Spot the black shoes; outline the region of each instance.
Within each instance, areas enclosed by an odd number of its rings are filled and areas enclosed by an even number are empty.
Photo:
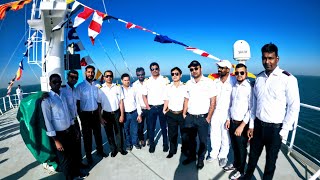
[[[97,152],[97,155],[104,158],[109,156],[107,155],[109,154],[107,154],[102,151],[101,152]]]
[[[137,149],[141,149],[141,146],[138,144],[133,146]]]
[[[194,161],[196,161],[196,158],[191,158],[189,157],[183,161],[182,164],[185,165],[192,163]]]
[[[88,166],[90,166],[94,163],[93,162],[92,156],[87,156],[87,160]]]
[[[166,158],[172,158],[174,154],[173,153],[169,153]]]
[[[117,155],[118,151],[115,151],[111,152],[111,157],[115,157]]]
[[[149,153],[154,153],[155,151],[155,147],[154,146],[150,146],[149,151]]]
[[[132,151],[133,147],[132,145],[128,146],[127,146],[126,150],[128,151]]]
[[[197,169],[202,169],[204,166],[204,161],[202,160],[198,160],[197,167]]]
[[[125,155],[129,153],[125,150],[121,150],[120,153],[123,155]]]
[[[163,148],[163,152],[168,152],[169,150],[169,146],[168,145],[164,145]]]

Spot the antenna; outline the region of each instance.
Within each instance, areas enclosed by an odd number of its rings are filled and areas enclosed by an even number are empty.
[[[242,40],[237,40],[234,44],[233,46],[234,56],[233,58],[240,63],[245,64],[245,62],[251,58],[250,47],[248,43],[246,41]]]

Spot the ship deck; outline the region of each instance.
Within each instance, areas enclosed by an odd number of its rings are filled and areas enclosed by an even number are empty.
[[[86,179],[97,179],[120,180],[124,179],[139,180],[145,179],[148,180],[156,180],[160,179],[171,180],[193,180],[224,179],[229,179],[231,173],[225,173],[219,166],[217,160],[210,163],[206,162],[204,167],[201,171],[196,169],[195,163],[185,166],[181,163],[185,158],[179,151],[172,159],[166,159],[167,153],[162,152],[162,139],[158,129],[157,138],[158,142],[155,153],[151,154],[148,151],[148,147],[145,147],[140,150],[134,149],[125,156],[118,154],[114,159],[110,156],[102,159],[97,157],[93,151],[94,164],[91,169],[88,169],[89,175]],[[19,129],[19,122],[15,119],[16,115],[17,109],[13,109],[0,116],[0,179],[64,179],[63,174],[54,172],[44,169],[42,165],[36,161],[25,145],[21,137]],[[292,157],[282,148],[277,161],[277,166],[274,179],[308,179],[314,172],[311,168],[304,163]],[[257,167],[254,174],[255,179],[262,179],[265,162],[265,152],[261,156]],[[102,132],[105,152],[109,152],[109,148],[104,129]]]

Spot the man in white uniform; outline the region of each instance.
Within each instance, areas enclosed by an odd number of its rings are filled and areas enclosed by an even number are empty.
[[[279,68],[278,63],[279,62],[278,49],[276,45],[271,43],[263,46],[261,50],[262,54],[262,63],[265,69],[265,70],[258,74],[254,85],[253,106],[249,126],[248,134],[251,139],[250,144],[250,150],[248,166],[244,178],[249,180],[251,179],[264,146],[266,147],[266,162],[263,177],[264,180],[268,180],[273,178],[274,173],[276,166],[276,162],[281,145],[282,140],[287,140],[289,131],[293,129],[294,122],[299,120],[298,119],[300,108],[300,102],[298,85],[297,80],[293,75]]]
[[[210,133],[211,147],[212,149],[210,154],[213,159],[219,158],[219,166],[222,167],[226,166],[227,162],[227,158],[229,151],[230,145],[229,147],[230,141],[228,131],[225,127],[225,123],[227,119],[230,102],[232,87],[235,84],[236,80],[234,76],[230,76],[230,72],[232,65],[228,60],[222,60],[217,63],[218,71],[220,77],[214,80],[214,83],[216,87],[217,91],[216,107],[211,120],[211,129]]]
[[[23,91],[20,86],[19,84],[16,90],[16,92],[19,102],[20,105],[20,102],[23,98]]]

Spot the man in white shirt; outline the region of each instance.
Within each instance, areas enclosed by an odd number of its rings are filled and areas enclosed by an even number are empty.
[[[91,153],[92,151],[92,132],[93,132],[95,139],[97,154],[102,157],[107,157],[108,155],[104,153],[103,149],[101,131],[101,125],[99,120],[98,105],[97,99],[98,93],[98,89],[97,84],[94,80],[95,70],[94,66],[89,65],[85,69],[86,79],[77,86],[76,89],[77,109],[81,122],[84,144],[86,155],[87,160],[89,165],[92,165],[93,162]]]
[[[124,106],[123,101],[124,97],[121,88],[113,82],[113,73],[110,69],[104,72],[104,78],[105,82],[102,86],[98,92],[98,101],[100,122],[104,127],[108,140],[111,152],[111,157],[115,157],[119,151],[123,155],[127,155],[127,151],[125,149],[124,142],[123,125],[125,116],[124,111]],[[102,114],[100,113],[102,109]]]
[[[132,150],[133,146],[137,149],[141,149],[141,147],[138,140],[138,123],[141,123],[141,116],[142,112],[141,109],[137,92],[134,88],[130,86],[130,78],[129,74],[125,73],[121,76],[122,85],[123,84],[121,88],[124,96],[123,102],[125,111],[125,121],[124,126],[126,137],[126,142],[127,150]]]
[[[138,80],[137,80],[133,83],[132,87],[136,89],[138,96],[139,101],[141,109],[142,109],[141,120],[141,121],[138,125],[138,137],[140,146],[142,146],[144,147],[149,138],[148,134],[148,130],[146,134],[147,134],[146,141],[145,141],[144,134],[144,124],[147,123],[147,119],[149,110],[147,109],[142,96],[144,85],[147,79],[146,77],[145,79],[145,72],[144,68],[140,67],[139,66],[136,70],[136,75]]]
[[[149,134],[149,141],[150,145],[149,152],[154,154],[155,148],[154,140],[155,132],[156,121],[159,117],[160,124],[163,140],[163,151],[166,152],[169,150],[167,132],[167,124],[166,119],[163,113],[163,107],[164,101],[163,99],[166,86],[169,82],[168,78],[164,77],[165,76],[160,75],[160,68],[158,64],[159,63],[154,62],[150,64],[150,69],[152,76],[146,81],[145,90],[143,93],[143,98],[146,105],[146,107],[149,111],[149,115],[147,124],[148,128],[147,127]]]
[[[20,105],[20,102],[23,98],[23,91],[20,86],[19,84],[16,90],[16,92],[18,99]]]
[[[58,74],[52,74],[49,78],[51,90],[49,93],[49,97],[45,98],[42,102],[41,105],[47,131],[47,135],[52,138],[55,144],[57,151],[56,151],[59,163],[59,165],[67,180],[72,179],[80,175],[79,162],[76,160],[78,157],[76,153],[76,139],[80,138],[78,133],[73,126],[74,122],[70,116],[69,110],[67,105],[67,101],[65,97],[61,95],[60,91],[61,83],[62,83],[61,78]]]
[[[227,164],[227,158],[229,151],[230,138],[227,130],[225,127],[225,123],[227,119],[230,102],[232,87],[236,81],[235,77],[230,75],[230,71],[232,67],[231,63],[227,60],[222,60],[217,63],[219,78],[215,79],[214,81],[217,91],[216,106],[211,121],[211,129],[210,133],[211,147],[212,149],[210,153],[211,157],[215,159],[218,158],[220,167],[225,167]]]
[[[185,165],[189,164],[196,160],[196,151],[197,145],[196,140],[197,134],[200,142],[198,153],[198,157],[197,168],[201,170],[204,166],[204,158],[206,151],[208,131],[208,127],[212,117],[214,111],[216,99],[216,89],[215,85],[212,80],[202,75],[202,71],[201,64],[195,60],[190,63],[188,67],[190,71],[193,78],[186,83],[187,94],[184,101],[183,116],[185,120],[185,130],[187,138],[185,139],[189,141],[187,149],[189,150],[188,157],[181,164]]]
[[[233,165],[227,166],[223,168],[227,173],[236,169],[238,171],[232,175],[230,179],[237,179],[244,175],[244,171],[246,162],[248,137],[247,135],[248,125],[250,115],[251,101],[251,97],[252,89],[250,83],[247,79],[247,67],[243,64],[237,64],[235,68],[235,75],[238,82],[232,87],[232,91],[230,104],[229,113],[226,123],[226,127],[229,131],[231,142],[233,148],[234,156],[234,160]]]
[[[266,160],[265,169],[263,175],[263,179],[272,179],[273,177],[276,166],[276,162],[281,145],[282,140],[287,140],[289,131],[293,129],[293,125],[298,119],[300,108],[300,100],[297,79],[289,73],[279,68],[278,63],[279,62],[278,49],[275,44],[270,43],[263,46],[261,50],[262,54],[262,63],[265,69],[265,70],[258,74],[254,86],[252,100],[253,98],[253,104],[248,133],[250,139],[250,150],[248,166],[245,174],[244,179],[251,179],[264,146],[266,146]]]
[[[182,76],[182,72],[180,68],[176,67],[175,66],[172,70],[171,68],[172,83],[168,85],[165,92],[164,101],[163,113],[165,114],[167,118],[168,128],[168,135],[170,143],[170,148],[169,153],[166,158],[172,158],[175,153],[176,155],[178,143],[178,133],[180,128],[180,132],[182,144],[182,149],[185,148],[185,141],[183,137],[183,128],[184,122],[182,114],[184,101],[187,92],[185,86],[180,80]]]

